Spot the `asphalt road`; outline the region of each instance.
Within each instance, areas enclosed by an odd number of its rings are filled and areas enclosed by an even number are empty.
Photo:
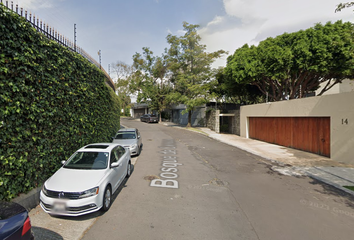
[[[204,239],[260,239],[264,240],[289,239],[352,239],[354,222],[354,206],[352,197],[333,188],[306,177],[284,176],[269,170],[273,163],[238,149],[211,139],[201,134],[158,124],[148,124],[132,120],[122,119],[122,125],[139,128],[143,139],[144,148],[135,165],[132,175],[118,192],[110,210],[104,214],[97,216],[93,225],[87,230],[82,239],[86,240],[95,239]]]

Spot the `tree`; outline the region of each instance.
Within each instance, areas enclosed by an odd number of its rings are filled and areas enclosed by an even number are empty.
[[[212,94],[212,98],[219,102],[219,101],[243,105],[246,104],[253,104],[257,103],[264,102],[264,98],[262,93],[257,86],[249,84],[237,83],[232,78],[228,77],[225,73],[225,68],[221,67],[215,70],[215,79],[209,83],[209,88]]]
[[[354,30],[353,26],[350,22],[344,23],[340,21],[334,23],[328,23],[324,25],[317,24],[312,28],[290,34],[286,33],[274,38],[269,38],[261,42],[257,47],[245,45],[241,48],[236,50],[233,56],[229,56],[225,70],[225,74],[237,84],[251,84],[257,86],[264,95],[268,95],[271,100],[276,101],[287,99],[301,98],[308,93],[317,90],[320,84],[326,82],[325,86],[319,95],[321,95],[328,90],[346,78],[352,78],[354,74],[354,42],[353,44]]]
[[[112,68],[113,72],[115,72],[117,76],[117,80],[115,81],[116,91],[120,101],[122,109],[124,109],[125,114],[129,114],[126,112],[127,108],[131,102],[131,100],[130,95],[133,93],[131,88],[132,74],[134,69],[133,66],[120,61],[116,62],[118,63],[112,64]]]
[[[221,56],[226,51],[221,50],[207,54],[205,45],[200,44],[201,37],[197,33],[198,25],[194,25],[184,22],[183,26],[185,33],[184,35],[179,37],[169,34],[167,37],[167,41],[170,46],[165,50],[168,63],[168,67],[171,72],[170,78],[175,90],[169,95],[169,100],[173,103],[181,103],[186,105],[186,112],[188,112],[188,127],[191,127],[191,119],[192,111],[197,107],[207,102],[210,96],[210,90],[207,83],[210,82],[213,77],[213,72],[211,68],[211,65],[215,59]]]
[[[171,91],[171,87],[167,78],[166,77],[168,71],[165,59],[165,56],[159,57],[154,56],[152,51],[148,48],[144,46],[142,54],[136,53],[133,57],[134,65],[135,71],[133,75],[134,79],[134,85],[130,86],[135,90],[138,91],[138,96],[137,101],[147,103],[149,104],[150,109],[155,110],[159,113],[159,121],[161,121],[161,112],[168,106],[167,96]]]
[[[342,3],[338,4],[336,9],[335,12],[339,12],[345,8],[348,8],[354,6],[354,2],[348,2],[346,3]]]

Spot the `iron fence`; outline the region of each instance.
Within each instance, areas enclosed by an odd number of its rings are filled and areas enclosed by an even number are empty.
[[[115,86],[112,80],[109,75],[100,64],[85,51],[75,43],[70,40],[61,34],[56,30],[41,20],[33,14],[27,12],[29,11],[22,9],[24,8],[19,8],[18,4],[14,5],[13,0],[9,5],[9,1],[0,0],[0,3],[10,10],[14,12],[20,16],[25,18],[27,22],[28,22],[39,32],[46,36],[47,38],[55,41],[61,45],[66,47],[72,51],[78,53],[101,70],[104,74],[108,80],[108,84],[115,90]]]

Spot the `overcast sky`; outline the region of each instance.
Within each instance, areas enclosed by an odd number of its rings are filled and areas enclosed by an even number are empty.
[[[74,40],[74,22],[77,27],[77,44],[98,61],[97,51],[101,50],[102,56],[102,65],[108,73],[108,65],[120,61],[131,64],[133,55],[137,52],[141,52],[142,47],[148,47],[157,55],[161,55],[167,46],[166,37],[169,33],[180,36],[183,21],[200,25],[199,33],[209,52],[224,49],[231,54],[238,48],[245,44],[257,44],[268,37],[274,37],[285,32],[293,32],[311,27],[316,23],[341,20],[346,21],[354,21],[354,8],[341,10],[343,11],[335,14],[335,7],[342,1],[338,0],[13,0],[14,4],[18,3],[20,7],[27,9],[70,39]],[[214,63],[214,66],[226,66],[226,57]]]

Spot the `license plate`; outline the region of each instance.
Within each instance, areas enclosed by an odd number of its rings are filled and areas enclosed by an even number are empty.
[[[66,210],[66,204],[62,202],[56,202],[58,203],[54,203],[54,211],[61,212]]]

